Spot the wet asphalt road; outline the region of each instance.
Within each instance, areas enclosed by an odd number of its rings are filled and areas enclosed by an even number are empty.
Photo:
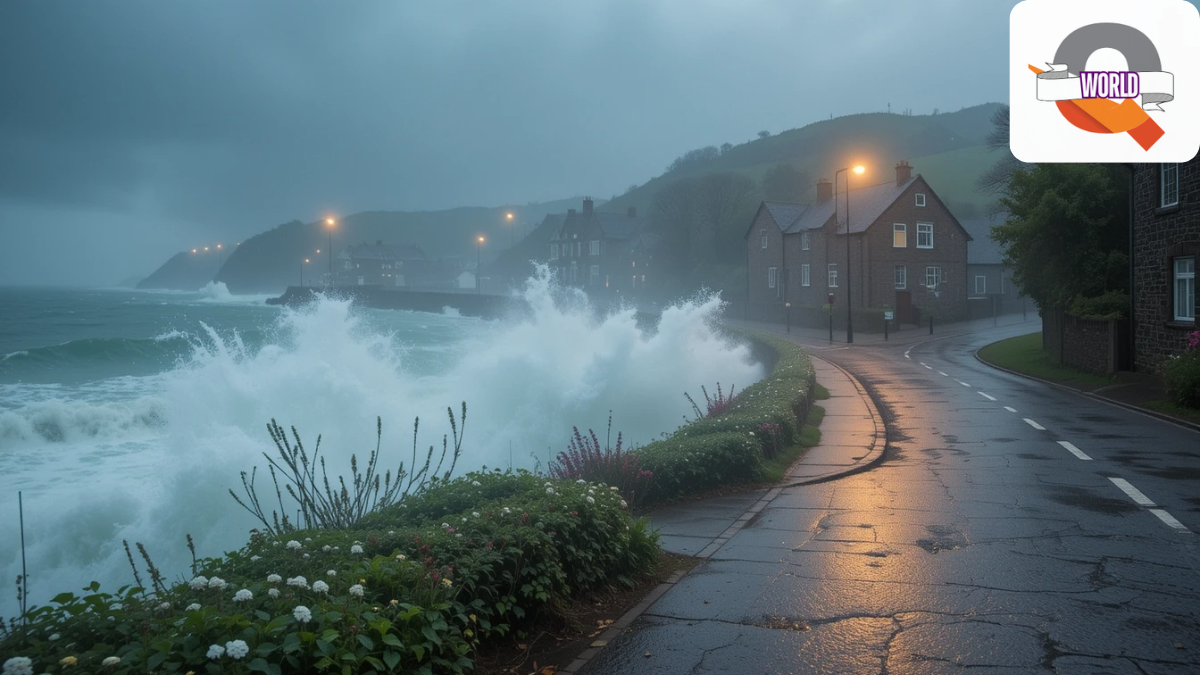
[[[886,462],[871,471],[824,484],[786,489],[756,519],[686,577],[582,670],[586,673],[986,673],[1200,673],[1200,485],[1200,433],[989,368],[973,358],[978,346],[1030,330],[1026,327],[993,330],[913,345],[862,346],[813,352],[852,371],[872,394],[889,427]]]

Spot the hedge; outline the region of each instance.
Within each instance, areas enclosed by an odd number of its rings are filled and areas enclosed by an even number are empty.
[[[653,442],[636,450],[641,467],[655,473],[649,502],[662,501],[731,484],[752,482],[761,478],[764,456],[770,439],[761,432],[763,423],[778,425],[780,440],[786,445],[794,442],[811,406],[815,382],[815,372],[808,357],[799,346],[767,334],[745,333],[761,361],[775,364],[769,375],[737,393],[734,403],[728,411],[716,417],[696,420],[679,428],[668,438]]]

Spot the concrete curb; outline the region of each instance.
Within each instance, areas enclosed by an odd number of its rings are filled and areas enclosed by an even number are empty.
[[[979,355],[979,350],[975,350],[973,355],[977,361],[986,366],[1025,379],[1042,383],[1055,388],[1082,396],[1094,401],[1125,409],[1136,413],[1170,423],[1190,431],[1200,432],[1200,425],[1152,410],[1133,405],[1081,390],[1066,385],[1016,371],[996,365],[985,360]]]

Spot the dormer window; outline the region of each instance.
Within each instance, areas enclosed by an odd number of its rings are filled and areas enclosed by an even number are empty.
[[[915,193],[915,206],[920,207],[926,207],[926,195],[923,193]]]

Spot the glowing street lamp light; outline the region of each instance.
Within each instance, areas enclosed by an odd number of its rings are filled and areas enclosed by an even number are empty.
[[[510,249],[515,245],[515,233],[514,220],[515,216],[513,212],[508,212],[505,214],[505,218],[510,227]]]
[[[479,236],[477,239],[477,259],[476,278],[477,294],[481,294],[481,247],[485,240],[484,236]]]
[[[336,226],[336,222],[334,218],[330,217],[325,219],[325,223],[328,229],[329,237],[328,257],[329,277],[329,283],[332,284],[334,279],[332,271],[332,234],[333,230]]]
[[[311,261],[306,257],[301,265],[300,276],[301,283],[300,286],[304,288],[304,265],[308,264]]]
[[[850,210],[850,193],[849,174],[847,174],[846,183],[847,203],[846,214],[847,259],[846,272],[847,320],[847,344],[853,343],[852,311],[851,278],[851,256],[850,236],[851,230],[849,208]],[[859,165],[852,168],[843,168],[835,172],[834,188],[836,192],[837,175],[843,172],[852,171],[857,174],[862,175],[865,171],[865,167]]]

